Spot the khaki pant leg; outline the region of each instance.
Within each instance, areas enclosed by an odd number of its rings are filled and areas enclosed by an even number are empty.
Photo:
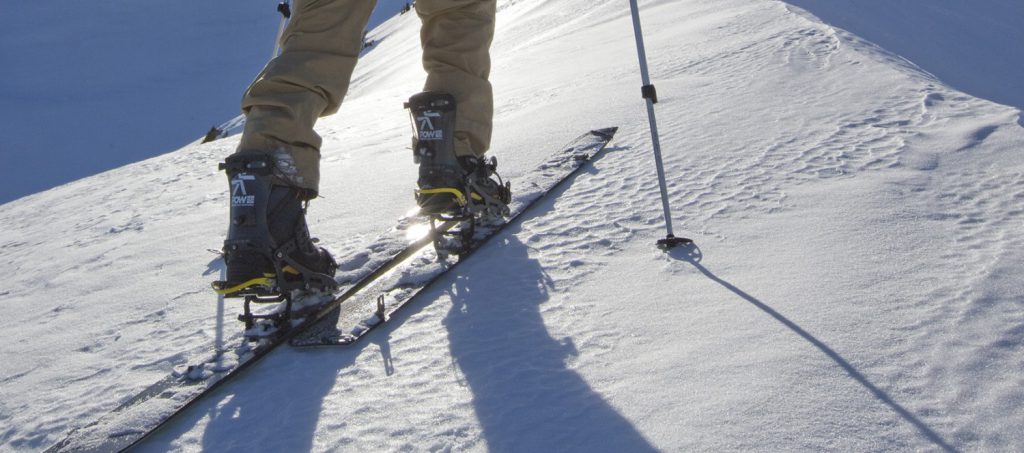
[[[245,93],[241,105],[248,118],[238,150],[264,150],[275,153],[284,184],[297,186],[308,190],[313,197],[318,189],[320,147],[323,140],[312,130],[317,118],[337,112],[345,95],[362,46],[363,33],[376,0],[295,0],[294,14],[282,38],[282,53],[268,64]]]
[[[495,29],[496,0],[417,0],[416,9],[422,21],[421,42],[423,49],[423,65],[428,74],[425,91],[446,91],[455,97],[457,105],[455,133],[457,155],[482,154],[489,149],[492,131],[493,103],[492,87],[488,80],[491,64],[489,52]]]

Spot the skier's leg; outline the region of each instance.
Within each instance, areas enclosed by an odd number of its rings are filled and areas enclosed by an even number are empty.
[[[423,50],[423,65],[428,74],[425,91],[445,92],[454,96],[457,108],[455,130],[455,153],[460,156],[473,154],[481,155],[489,149],[492,130],[493,102],[492,88],[488,80],[491,65],[489,51],[495,28],[496,0],[418,0],[415,5],[422,22],[421,39]]]
[[[327,251],[316,246],[309,235],[303,202],[316,196],[318,190],[320,137],[312,130],[317,117],[338,111],[362,46],[362,34],[374,5],[375,0],[296,0],[293,18],[282,38],[282,53],[268,64],[246,92],[242,102],[248,120],[237,152],[228,158],[224,167],[231,182],[231,221],[224,247],[227,276],[221,291],[230,296],[266,290],[271,292],[314,287],[330,289],[336,265]]]
[[[318,117],[336,113],[347,91],[350,79],[362,47],[363,33],[376,0],[295,0],[293,16],[282,38],[282,53],[268,64],[245,93],[241,104],[247,120],[238,150],[256,150],[273,153],[281,174],[274,175],[277,183],[303,189],[305,199],[314,197],[318,189],[321,138],[314,132],[313,126]]]
[[[481,214],[506,214],[510,193],[507,185],[494,180],[496,164],[494,160],[482,158],[490,145],[492,129],[493,103],[492,89],[488,80],[490,69],[489,47],[494,36],[496,0],[420,0],[415,4],[422,21],[421,38],[423,49],[423,64],[428,73],[424,92],[411,97],[409,106],[416,120],[417,133],[415,150],[420,166],[417,201],[424,212],[435,215],[476,217]]]

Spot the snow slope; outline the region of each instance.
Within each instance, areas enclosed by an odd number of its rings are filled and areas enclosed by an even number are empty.
[[[952,86],[976,96],[1024,109],[1024,46],[1014,44],[1024,42],[1024,3],[1016,0],[988,0],[984,2],[967,2],[956,0],[902,0],[897,2],[882,0],[861,0],[854,3],[824,0],[787,0],[792,4],[803,8],[831,24],[856,34],[908,59]]]
[[[677,231],[696,239],[697,247],[662,254],[652,244],[664,234],[627,6],[612,0],[502,0],[493,54],[497,114],[494,152],[504,175],[515,181],[555,147],[590,128],[620,125],[614,148],[509,231],[361,345],[349,350],[276,352],[144,444],[141,451],[422,451],[1019,450],[1023,448],[1024,287],[1019,279],[1024,263],[1024,169],[1019,111],[958,92],[896,55],[774,0],[654,0],[641,3]],[[223,325],[207,285],[219,268],[213,253],[225,231],[225,179],[214,168],[236,143],[231,138],[170,153],[0,206],[0,267],[9,278],[0,289],[12,328],[0,330],[0,449],[39,451],[211,346],[218,333],[235,337],[238,306],[228,304]],[[350,256],[409,208],[414,174],[402,101],[422,83],[415,16],[392,19],[374,32],[385,40],[361,62],[345,107],[317,127],[325,137],[322,198],[312,205],[311,227],[338,256]]]

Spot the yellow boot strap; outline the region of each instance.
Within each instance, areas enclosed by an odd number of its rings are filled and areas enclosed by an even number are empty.
[[[264,277],[260,277],[254,278],[240,284],[227,288],[217,288],[214,282],[214,289],[217,294],[227,294],[234,293],[253,286],[271,286],[272,276],[266,276]]]
[[[461,206],[465,206],[467,202],[466,198],[462,192],[456,189],[452,188],[439,188],[435,189],[423,189],[418,192],[422,195],[429,195],[447,193],[453,195]]]

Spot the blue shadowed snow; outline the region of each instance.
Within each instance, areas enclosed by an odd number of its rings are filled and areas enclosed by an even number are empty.
[[[988,0],[980,3],[957,0],[864,0],[853,2],[826,0],[785,0],[790,4],[803,8],[828,23],[851,32],[909,60],[946,83],[975,96],[1024,109],[1024,44],[1024,3],[1019,0]]]
[[[213,2],[184,1],[166,2],[152,0],[134,1],[84,2],[61,0],[54,2],[24,2],[4,12],[10,19],[0,29],[0,63],[5,75],[0,90],[0,160],[4,165],[4,184],[0,186],[0,203],[174,150],[201,137],[211,128],[239,114],[240,95],[270,57],[280,20],[275,0],[259,2],[232,0]],[[405,1],[381,0],[371,20],[371,28],[397,13]]]

